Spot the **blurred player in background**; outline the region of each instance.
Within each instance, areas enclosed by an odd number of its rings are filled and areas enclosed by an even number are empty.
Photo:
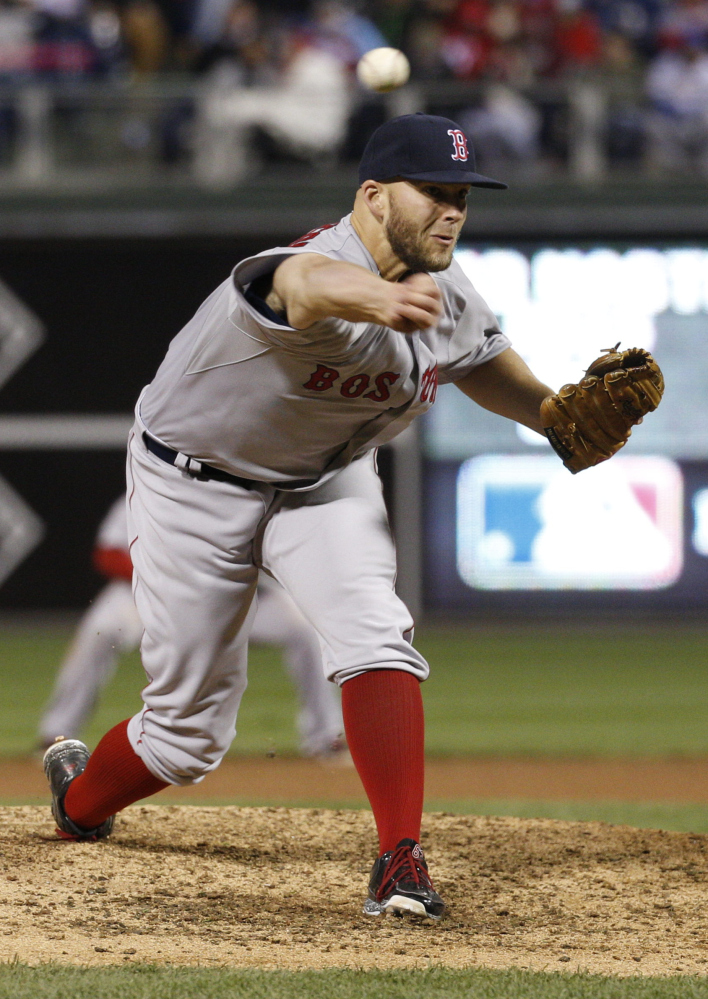
[[[39,742],[44,747],[51,745],[58,736],[73,737],[78,735],[94,708],[101,691],[113,676],[120,656],[139,648],[143,629],[132,594],[132,565],[129,552],[125,494],[113,504],[98,530],[93,555],[94,566],[109,581],[99,593],[81,620],[69,650],[59,670],[52,697],[39,724]],[[271,578],[261,572],[258,588],[258,608],[249,639],[256,644],[279,645],[283,647],[284,661],[297,690],[299,701],[298,727],[301,754],[329,763],[347,765],[350,759],[343,736],[342,714],[336,690],[324,677],[318,635],[305,620],[283,588]]]

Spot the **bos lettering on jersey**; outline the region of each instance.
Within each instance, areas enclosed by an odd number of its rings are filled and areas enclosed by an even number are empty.
[[[420,397],[422,402],[430,402],[431,406],[435,402],[438,384],[438,367],[436,363],[434,366],[428,367],[421,377],[421,393]]]
[[[326,230],[334,228],[339,223],[332,223],[313,229],[290,244],[288,245],[291,247],[302,247]]]
[[[375,402],[386,402],[390,397],[390,389],[401,377],[400,373],[389,371],[383,372],[373,377],[363,372],[349,377],[340,382],[340,372],[336,369],[323,364],[318,364],[303,387],[309,390],[320,392],[328,391],[337,385],[338,392],[345,398],[352,399],[362,396]]]
[[[332,389],[336,382],[340,394],[345,398],[353,399],[362,396],[376,402],[386,402],[390,397],[390,389],[401,377],[400,373],[386,371],[372,377],[367,373],[358,373],[340,382],[340,372],[336,369],[320,363],[312,373],[307,382],[303,383],[304,388],[312,391],[323,392]],[[436,364],[428,367],[421,377],[420,400],[431,404],[435,402],[438,384],[438,366]],[[373,382],[374,387],[370,391],[366,391]]]

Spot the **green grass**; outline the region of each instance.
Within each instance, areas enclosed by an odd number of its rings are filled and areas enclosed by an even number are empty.
[[[665,755],[708,753],[708,630],[676,626],[639,631],[603,629],[599,631],[559,629],[549,622],[546,627],[423,632],[417,644],[432,665],[431,676],[424,687],[428,724],[427,749],[432,754]]]
[[[50,693],[55,673],[70,639],[71,631],[39,628],[35,632],[12,628],[0,635],[0,683],[4,692],[0,702],[0,754],[21,754],[29,751],[36,741],[37,726],[42,709]],[[239,733],[235,748],[244,753],[264,753],[272,749],[282,752],[296,752],[297,738],[295,725],[296,701],[293,689],[277,651],[264,647],[251,649],[248,687],[239,719]],[[81,736],[92,747],[109,727],[140,710],[140,692],[146,681],[138,653],[122,657],[115,676],[103,693],[96,710]]]
[[[615,824],[682,832],[708,833],[708,805],[692,804],[678,804],[669,802],[575,801],[543,801],[528,799],[489,799],[448,801],[428,799],[425,805],[426,811],[443,811],[459,814],[514,816],[525,818],[546,818],[570,821],[599,821]]]
[[[428,752],[440,754],[665,755],[708,753],[708,630],[685,628],[591,632],[568,629],[551,634],[541,628],[421,630],[417,643],[432,664],[431,678],[423,687],[426,704]],[[0,635],[0,753],[23,753],[32,747],[40,711],[71,632],[54,629],[13,630]],[[609,822],[682,831],[708,832],[708,806],[695,804],[503,800],[447,801],[428,797],[425,808],[472,814],[496,814]],[[295,695],[276,650],[255,647],[251,652],[250,679],[242,707],[233,751],[260,754],[273,750],[281,753],[296,752]],[[144,676],[137,654],[124,658],[83,737],[93,746],[108,728],[137,709]],[[271,798],[226,801],[205,795],[202,804],[274,804]],[[308,807],[336,807],[309,799],[292,803]],[[356,802],[340,801],[337,807],[356,807]]]
[[[670,802],[574,801],[565,802],[529,799],[502,799],[490,798],[469,800],[459,799],[450,801],[426,798],[425,812],[445,812],[451,814],[487,816],[514,816],[522,818],[545,818],[569,821],[596,821],[647,829],[708,834],[708,805],[692,804],[678,804]],[[213,807],[270,807],[282,805],[283,801],[272,797],[216,797],[206,794],[202,797],[192,797],[182,803],[188,807],[208,806]],[[287,806],[292,808],[355,809],[369,810],[360,800],[321,800],[314,798],[288,799]],[[0,797],[0,806],[47,805],[47,794],[43,792],[36,795],[26,794],[20,798]],[[165,804],[165,799],[158,795],[146,800],[152,804]]]
[[[280,972],[163,968],[143,965],[123,968],[83,969],[49,966],[29,967],[17,964],[0,966],[0,999],[170,999],[338,999],[708,999],[708,979],[694,977],[614,978],[576,974],[478,970],[458,971],[435,968],[423,971],[373,971],[339,970],[319,972]]]
[[[417,643],[432,665],[431,679],[423,686],[427,719],[427,748],[431,754],[673,755],[708,754],[708,630],[687,627],[655,628],[643,633],[637,630],[559,630],[550,625],[543,628],[421,630]],[[32,747],[38,718],[69,636],[66,631],[9,629],[0,638],[0,753],[23,753]],[[252,753],[297,751],[294,692],[276,650],[255,647],[251,654],[249,687],[244,697],[234,751]],[[137,655],[125,657],[115,678],[106,691],[84,737],[92,746],[108,727],[137,710],[144,677]]]

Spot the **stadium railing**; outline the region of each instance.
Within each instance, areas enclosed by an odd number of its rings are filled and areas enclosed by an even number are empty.
[[[192,80],[161,78],[142,82],[22,81],[0,84],[0,187],[6,191],[60,187],[97,189],[174,184],[178,186],[227,187],[240,183],[263,165],[263,147],[253,147],[253,136],[240,130],[241,139],[251,150],[239,163],[206,172],[198,166],[210,157],[210,146],[229,134],[230,124],[205,121],[205,108],[214,104],[214,94],[203,84]],[[361,136],[376,120],[415,110],[425,110],[465,120],[479,150],[482,168],[501,162],[528,182],[558,178],[597,181],[646,169],[645,121],[651,110],[640,83],[578,77],[570,80],[550,81],[514,91],[494,85],[442,81],[411,84],[389,95],[375,95],[353,92],[345,109],[346,129],[328,148],[298,149],[284,141],[271,141],[264,155],[317,170],[352,166],[361,147]],[[238,103],[239,94],[253,96],[253,88],[229,93],[229,101]],[[264,100],[278,100],[277,91],[261,94]]]

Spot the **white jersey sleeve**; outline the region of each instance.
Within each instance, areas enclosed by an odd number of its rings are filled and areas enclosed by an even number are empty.
[[[235,285],[241,292],[258,277],[273,272],[287,257],[302,253],[316,253],[332,259],[357,264],[377,274],[376,264],[356,234],[349,220],[345,219],[336,226],[327,226],[313,230],[286,248],[275,248],[243,261],[235,267],[232,276]],[[328,317],[303,330],[297,330],[285,323],[279,324],[273,323],[246,301],[245,306],[254,320],[259,325],[268,341],[286,349],[306,349],[315,347],[318,357],[334,359],[364,335],[371,324],[350,322],[336,317]]]

